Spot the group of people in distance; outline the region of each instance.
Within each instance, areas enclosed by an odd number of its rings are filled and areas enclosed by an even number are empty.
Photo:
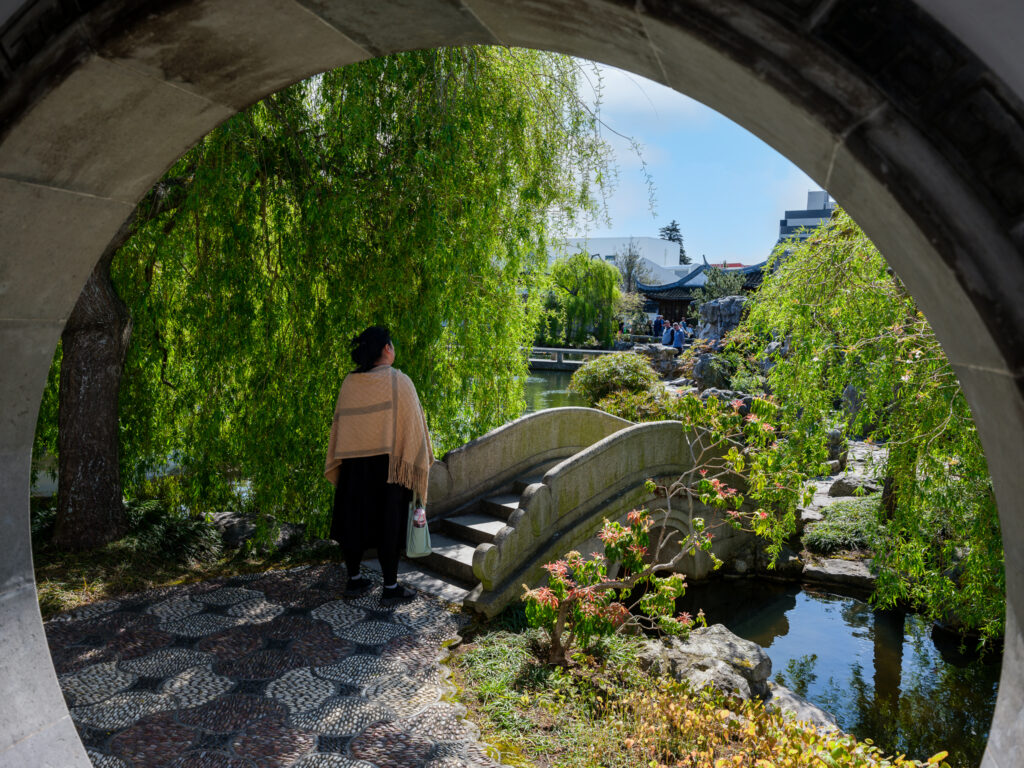
[[[675,322],[669,322],[661,315],[657,315],[653,324],[653,335],[656,337],[660,336],[661,345],[673,347],[681,351],[685,341],[693,335],[693,331],[683,319]]]

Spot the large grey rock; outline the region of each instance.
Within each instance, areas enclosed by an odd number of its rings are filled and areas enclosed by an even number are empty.
[[[734,295],[711,300],[701,305],[699,309],[700,321],[695,337],[710,340],[719,340],[729,331],[739,326],[743,308],[747,300],[746,296]]]
[[[830,429],[826,437],[827,441],[828,459],[830,463],[835,462],[838,471],[842,471],[846,468],[848,460],[848,443],[841,429]]]
[[[784,686],[774,682],[770,682],[770,696],[764,701],[767,709],[773,708],[792,715],[795,720],[810,724],[822,730],[838,730],[837,720],[834,715],[808,701]]]
[[[798,554],[786,545],[782,545],[781,549],[770,569],[771,559],[763,549],[759,553],[758,567],[760,571],[769,576],[786,580],[799,580],[803,574],[804,563]]]
[[[829,488],[829,497],[837,497],[867,495],[881,491],[881,486],[873,480],[862,476],[852,475],[847,475],[836,479]]]
[[[805,564],[803,570],[803,576],[804,580],[832,586],[836,586],[867,590],[873,590],[875,582],[875,577],[871,572],[866,561],[862,560],[848,560],[836,558],[809,561]]]
[[[256,525],[251,519],[234,510],[225,510],[213,514],[213,522],[220,533],[225,547],[231,549],[236,549],[240,547],[256,533]]]
[[[723,358],[709,353],[705,353],[698,356],[693,365],[693,378],[697,383],[699,388],[703,390],[708,388],[721,389],[727,388],[730,383],[730,372]]]
[[[647,641],[638,661],[641,667],[653,673],[670,675],[679,681],[686,680],[696,687],[712,685],[727,693],[734,693],[746,699],[755,697],[763,698],[769,694],[768,679],[771,672],[771,660],[762,648],[756,644],[738,637],[720,623],[710,627],[693,630],[687,640],[673,637]]]
[[[663,377],[674,373],[678,366],[678,351],[673,347],[663,345],[659,343],[652,343],[648,344],[639,344],[632,346],[632,351],[647,358],[655,370]]]
[[[220,532],[225,547],[231,549],[238,549],[257,534],[257,524],[252,518],[234,510],[226,510],[213,514],[213,520],[214,524]],[[277,534],[274,541],[265,549],[280,551],[286,550],[302,542],[305,534],[305,525],[282,522],[277,524]],[[274,526],[275,522],[268,518],[265,522],[270,526]]]

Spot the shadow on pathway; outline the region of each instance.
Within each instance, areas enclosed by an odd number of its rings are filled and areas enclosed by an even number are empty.
[[[159,589],[85,607],[48,621],[46,632],[57,673],[74,722],[96,768],[285,768],[331,768],[495,766],[460,706],[441,699],[452,690],[448,669],[439,663],[444,642],[455,638],[463,620],[435,598],[424,596],[392,608],[381,607],[379,575],[373,592],[354,600],[341,599],[347,573],[341,565],[318,565]]]

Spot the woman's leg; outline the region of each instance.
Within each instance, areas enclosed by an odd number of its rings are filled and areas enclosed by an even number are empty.
[[[381,565],[384,586],[397,584],[397,571],[400,554],[405,539],[409,504],[412,497],[411,491],[399,485],[388,483],[383,494],[383,502],[381,510],[380,526],[378,530],[378,558]]]
[[[366,544],[362,522],[364,487],[360,481],[360,474],[364,460],[352,459],[342,463],[340,470],[334,497],[330,537],[340,545],[349,578],[357,578],[360,573],[360,565]]]

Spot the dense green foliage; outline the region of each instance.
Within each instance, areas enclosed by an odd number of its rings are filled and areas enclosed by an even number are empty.
[[[621,295],[619,269],[602,259],[593,259],[581,252],[557,259],[551,266],[544,316],[538,330],[538,339],[546,344],[559,344],[567,346],[611,346],[617,327],[617,315]]]
[[[879,533],[878,513],[879,507],[879,497],[876,495],[859,499],[839,501],[827,507],[824,520],[810,524],[801,539],[806,549],[812,552],[822,554],[831,554],[842,551],[870,550],[875,547]]]
[[[558,55],[500,48],[459,48],[405,53],[347,66],[286,89],[230,119],[182,157],[157,185],[138,212],[136,230],[113,264],[113,282],[132,312],[134,331],[121,391],[121,455],[126,493],[137,495],[169,459],[180,468],[177,499],[194,511],[216,507],[243,489],[248,503],[260,511],[307,520],[322,533],[330,486],[322,479],[323,455],[337,388],[351,366],[347,339],[370,324],[389,324],[398,350],[396,364],[416,382],[439,454],[520,414],[528,346],[537,314],[536,286],[556,224],[592,210],[591,184],[601,182],[608,157],[591,112],[577,100],[577,63]],[[41,415],[40,447],[53,451],[53,385]]]
[[[642,392],[660,386],[660,379],[645,356],[630,352],[622,352],[600,356],[593,360],[589,361],[574,372],[570,382],[569,389],[585,398],[589,404],[594,404],[610,393],[619,391]]]
[[[616,390],[603,397],[596,403],[595,407],[606,412],[624,419],[638,423],[658,421],[672,418],[671,413],[673,403],[670,395],[661,387],[637,391]]]
[[[750,311],[747,326],[753,333],[791,339],[789,355],[777,357],[768,380],[793,426],[788,437],[796,446],[802,444],[809,463],[825,454],[825,431],[839,421],[851,435],[865,435],[887,444],[886,487],[879,514],[883,532],[875,546],[875,562],[881,567],[875,600],[884,607],[906,599],[932,617],[992,636],[1002,633],[1005,583],[998,515],[984,454],[965,398],[955,374],[925,318],[869,240],[844,211],[839,211],[810,238],[776,255]]]

